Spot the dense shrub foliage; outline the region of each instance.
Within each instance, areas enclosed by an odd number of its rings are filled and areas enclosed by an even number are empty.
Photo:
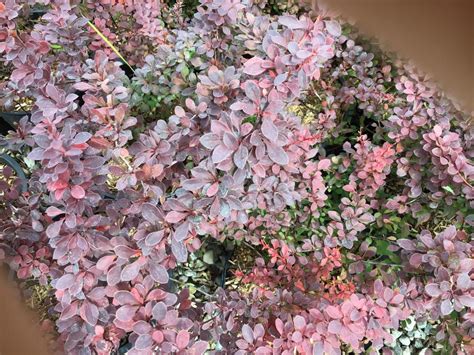
[[[18,279],[34,279],[55,289],[55,302],[49,317],[55,320],[58,348],[69,354],[111,354],[128,341],[131,354],[202,354],[206,352],[233,354],[447,353],[472,353],[474,330],[474,163],[473,128],[467,125],[466,117],[414,68],[393,60],[365,42],[348,26],[328,17],[295,17],[295,1],[283,6],[271,1],[235,0],[165,1],[33,1],[7,0],[0,3],[0,46],[2,73],[0,104],[3,111],[17,111],[20,103],[30,102],[31,110],[2,141],[3,151],[21,160],[27,174],[27,190],[8,166],[3,168],[1,184],[0,259],[16,271]],[[233,272],[239,287],[220,289],[202,302],[191,301],[189,291],[170,288],[170,274],[200,249],[205,238],[252,244],[260,253],[252,269]],[[45,10],[35,20],[32,14],[39,9]]]

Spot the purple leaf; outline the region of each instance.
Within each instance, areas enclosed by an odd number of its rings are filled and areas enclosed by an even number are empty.
[[[60,220],[49,225],[46,230],[46,234],[48,237],[49,238],[55,238],[59,234],[61,227],[63,223],[63,220]]]
[[[135,344],[135,348],[138,350],[144,350],[148,349],[152,346],[154,342],[152,337],[148,334],[142,334],[136,339]]]
[[[160,231],[153,232],[147,235],[147,236],[145,239],[145,243],[146,245],[151,247],[156,245],[157,244],[163,239],[164,235],[164,230],[160,230]]]
[[[288,155],[286,153],[281,147],[271,143],[266,145],[268,153],[269,156],[271,160],[277,164],[285,166],[286,165],[288,165],[289,161]]]
[[[138,305],[138,301],[133,295],[131,292],[123,290],[115,292],[114,296],[113,296],[115,301],[120,305]]]
[[[341,218],[339,214],[335,211],[328,211],[328,216],[333,220],[341,222]]]
[[[457,279],[457,287],[462,290],[466,290],[470,288],[471,286],[471,279],[468,274],[469,273],[463,273],[459,275]]]
[[[181,221],[188,216],[188,213],[177,212],[175,211],[170,211],[165,217],[165,221],[172,224],[177,223]]]
[[[329,34],[335,37],[339,37],[341,34],[341,28],[340,24],[336,21],[334,20],[330,20],[332,21],[325,21],[326,28]]]
[[[441,314],[445,316],[450,314],[453,310],[453,306],[451,300],[447,299],[442,302],[440,307],[441,313]]]
[[[149,263],[150,276],[157,282],[161,284],[167,284],[169,280],[169,277],[168,272],[164,266],[160,264],[153,263]]]
[[[192,179],[188,179],[182,182],[182,188],[186,190],[194,192],[202,188],[202,187],[208,183],[208,181],[200,178],[190,178]]]
[[[399,239],[397,242],[400,247],[408,251],[414,251],[416,250],[415,243],[412,241],[408,239]]]
[[[171,241],[171,246],[172,252],[178,262],[184,262],[186,261],[188,256],[188,252],[186,247],[183,242],[177,241],[174,237]]]
[[[80,185],[76,185],[71,188],[71,195],[76,199],[83,199],[85,196],[85,190]]]
[[[459,295],[461,296],[457,296],[458,301],[463,305],[467,307],[474,308],[474,297],[469,295]]]
[[[167,311],[167,306],[162,302],[158,302],[153,308],[152,310],[153,318],[158,321],[162,320],[166,317]]]
[[[438,284],[430,283],[432,284],[427,284],[425,287],[425,292],[431,297],[435,297],[433,298],[439,297],[442,293],[440,289]]]
[[[243,71],[244,73],[249,75],[256,76],[261,74],[267,70],[261,66],[263,65],[261,65],[263,61],[261,58],[257,57],[253,57],[245,62]]]
[[[245,324],[242,327],[242,335],[246,342],[253,345],[254,340],[253,335],[253,331],[251,327],[249,325]]]
[[[245,93],[248,98],[253,102],[259,102],[261,98],[261,91],[257,84],[256,84],[252,81],[248,81],[245,85]]]
[[[187,238],[190,225],[189,221],[185,221],[185,222],[179,225],[175,230],[173,237],[176,241],[180,242]]]
[[[199,340],[192,346],[190,350],[192,351],[191,354],[196,355],[204,355],[208,347],[208,343],[202,340]]]
[[[75,137],[72,142],[72,144],[82,144],[87,142],[92,136],[93,135],[88,132],[79,132]]]
[[[240,169],[244,169],[245,165],[246,165],[249,154],[248,150],[245,146],[241,145],[240,145],[238,149],[234,154],[233,159],[236,166]]]
[[[99,313],[98,309],[96,305],[90,302],[86,301],[85,300],[80,309],[80,312],[81,318],[85,320],[89,325],[94,326],[96,325],[98,319]]]
[[[107,270],[117,257],[114,255],[105,255],[98,260],[96,265],[97,269],[103,271]]]
[[[302,330],[306,325],[306,321],[302,316],[298,315],[294,317],[293,322],[296,330]]]
[[[328,325],[328,332],[334,334],[338,334],[341,332],[342,326],[340,321],[338,320],[332,320]]]
[[[307,24],[302,21],[300,21],[294,16],[287,15],[285,16],[279,16],[278,21],[278,23],[289,28],[290,29],[294,30],[295,29],[303,29],[307,27]]]
[[[125,305],[117,309],[116,314],[116,318],[121,321],[123,322],[127,322],[132,320],[136,313],[139,307],[137,306],[127,305]]]
[[[134,324],[133,329],[134,332],[140,335],[148,334],[153,328],[152,327],[148,322],[141,320],[139,320]]]
[[[274,124],[270,118],[263,118],[262,123],[261,129],[262,133],[270,142],[275,143],[278,138],[278,129]]]
[[[333,306],[327,306],[325,309],[326,313],[332,318],[334,319],[338,319],[342,318],[343,315],[341,311],[337,307]]]
[[[328,170],[330,168],[331,164],[331,160],[329,159],[323,159],[318,162],[318,170]]]
[[[136,278],[137,277],[139,273],[141,268],[141,264],[137,261],[125,266],[122,271],[121,274],[120,279],[123,281],[130,281]]]
[[[216,164],[217,164],[223,161],[229,157],[233,152],[233,151],[224,145],[220,144],[213,150],[212,157],[212,161]]]
[[[125,245],[118,245],[114,248],[114,253],[115,251],[116,255],[123,259],[128,259],[135,255],[137,251]]]
[[[155,206],[149,203],[144,203],[142,206],[142,214],[145,219],[146,220],[152,224],[157,224],[161,221],[159,209]]]
[[[75,276],[72,274],[66,274],[57,280],[57,281],[55,285],[55,288],[59,290],[65,290],[70,288],[74,284],[75,280]]]
[[[212,150],[213,149],[221,142],[220,138],[217,134],[211,133],[207,133],[200,138],[200,143],[205,147],[208,149]]]

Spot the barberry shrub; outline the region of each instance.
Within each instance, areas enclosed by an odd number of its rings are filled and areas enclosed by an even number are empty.
[[[23,173],[4,166],[0,179],[0,260],[9,266],[19,280],[33,280],[54,290],[55,303],[48,313],[55,322],[58,350],[70,354],[112,354],[126,343],[129,354],[190,354],[217,353],[254,354],[394,353],[395,348],[409,351],[473,353],[474,319],[474,164],[473,127],[467,124],[469,118],[411,66],[381,53],[375,46],[366,44],[352,27],[322,14],[313,19],[296,10],[294,0],[285,7],[266,0],[134,1],[112,1],[0,0],[1,110],[25,112],[13,130],[1,137],[2,152],[18,160]],[[251,244],[260,255],[251,270],[235,270],[230,277],[238,280],[237,287],[218,290],[204,302],[192,302],[188,289],[173,288],[172,271],[205,245],[204,238]],[[414,322],[429,322],[427,333],[417,338],[416,350],[409,347]]]

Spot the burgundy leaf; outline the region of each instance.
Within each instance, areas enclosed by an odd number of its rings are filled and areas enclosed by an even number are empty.
[[[160,212],[157,207],[149,203],[144,203],[142,206],[142,214],[145,219],[146,220],[152,224],[158,224],[161,220],[160,216]]]
[[[165,218],[165,221],[169,223],[177,223],[179,222],[188,216],[188,213],[176,212],[177,211],[172,211],[168,213]]]
[[[115,301],[120,305],[138,305],[138,301],[133,295],[131,292],[123,290],[115,292],[114,296],[113,296]]]
[[[98,260],[96,266],[98,270],[105,271],[110,267],[117,257],[114,255],[105,255]]]
[[[122,271],[120,277],[122,281],[130,281],[136,278],[140,272],[141,264],[137,261],[134,262],[125,266]]]
[[[125,305],[117,309],[116,314],[116,318],[122,322],[126,322],[131,321],[134,317],[139,307],[137,306],[127,305]]]
[[[145,244],[148,246],[154,246],[160,242],[163,239],[164,235],[164,230],[160,230],[160,231],[153,232],[147,235],[147,236],[145,239]]]
[[[153,279],[157,282],[161,284],[167,284],[169,279],[168,272],[165,267],[160,264],[152,263],[150,263],[149,266],[150,274]]]

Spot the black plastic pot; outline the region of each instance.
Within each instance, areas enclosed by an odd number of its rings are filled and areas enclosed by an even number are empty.
[[[27,191],[28,186],[27,183],[27,179],[25,174],[23,170],[17,161],[13,158],[7,154],[1,154],[0,157],[0,163],[7,165],[15,171],[16,175],[20,180],[20,188],[22,193]]]
[[[25,116],[29,116],[32,114],[29,112],[0,112],[0,116],[1,120],[0,125],[0,133],[4,134],[4,135],[8,133],[8,131],[13,130],[17,129],[16,128],[17,123]]]

